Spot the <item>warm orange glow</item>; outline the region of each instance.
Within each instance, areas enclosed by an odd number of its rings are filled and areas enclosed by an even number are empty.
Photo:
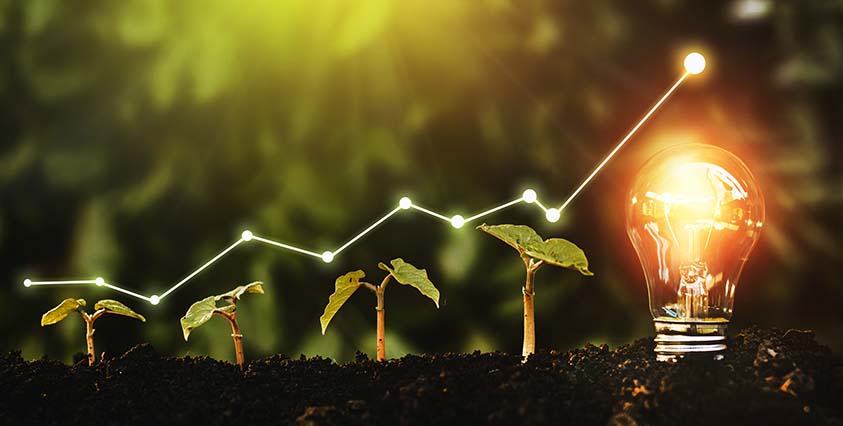
[[[747,255],[758,236],[757,229],[764,217],[763,200],[752,176],[740,160],[722,149],[703,144],[686,144],[669,149],[647,163],[637,177],[630,193],[627,218],[628,231],[641,257],[652,297],[654,317],[670,317],[676,319],[729,318],[732,306],[731,293]],[[695,303],[683,303],[691,296]]]

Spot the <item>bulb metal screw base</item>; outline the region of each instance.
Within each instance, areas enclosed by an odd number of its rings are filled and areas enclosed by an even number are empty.
[[[675,321],[659,321],[654,321],[656,333],[655,342],[656,357],[658,361],[674,362],[680,358],[691,357],[700,357],[713,358],[718,360],[723,358],[723,353],[726,348],[726,338],[725,333],[728,322],[699,321],[695,322]]]

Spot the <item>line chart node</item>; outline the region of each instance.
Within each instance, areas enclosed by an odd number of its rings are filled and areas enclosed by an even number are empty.
[[[148,302],[153,305],[157,305],[168,296],[243,243],[254,241],[293,252],[317,258],[326,263],[331,263],[338,255],[400,211],[411,210],[417,211],[449,224],[452,228],[461,228],[468,223],[521,203],[534,205],[543,212],[548,222],[555,223],[559,221],[563,212],[570,204],[620,150],[624,146],[690,75],[700,74],[706,67],[705,58],[697,52],[693,52],[686,56],[683,64],[686,71],[679,78],[620,140],[616,145],[558,208],[547,207],[539,201],[536,191],[532,189],[525,189],[520,197],[469,217],[465,217],[459,214],[447,216],[414,203],[408,196],[401,197],[397,206],[359,233],[334,250],[326,250],[321,253],[262,237],[249,230],[243,230],[238,239],[160,295],[145,296],[107,282],[103,277],[87,280],[37,281],[27,278],[23,282],[24,287],[70,285],[93,285],[110,289]]]
[[[534,203],[537,199],[537,193],[532,189],[528,189],[523,192],[522,197],[523,201],[529,204]]]
[[[399,202],[399,207],[404,210],[408,209],[413,206],[411,199],[408,197],[402,197]]]
[[[547,209],[545,214],[546,218],[549,222],[554,223],[558,222],[561,216],[561,213],[559,209],[552,208],[548,208],[550,209]]]

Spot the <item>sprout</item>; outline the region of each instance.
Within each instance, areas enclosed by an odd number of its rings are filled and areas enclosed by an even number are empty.
[[[93,365],[95,358],[95,352],[93,338],[95,329],[93,327],[95,321],[104,314],[108,313],[125,316],[141,320],[143,322],[147,321],[144,317],[118,301],[109,299],[100,300],[94,306],[95,312],[90,315],[82,309],[87,305],[85,299],[77,299],[69,298],[64,300],[57,306],[44,314],[41,319],[41,327],[58,323],[63,320],[71,313],[75,311],[80,313],[86,324],[86,335],[88,355],[88,364]]]
[[[487,225],[483,224],[477,228],[499,239],[517,250],[525,265],[527,273],[525,286],[522,288],[524,308],[524,337],[522,355],[526,357],[535,353],[534,290],[533,281],[535,272],[544,264],[549,264],[578,271],[582,274],[588,276],[594,275],[588,268],[588,261],[583,251],[570,241],[558,238],[543,240],[532,228],[522,225]]]
[[[180,322],[185,340],[186,342],[190,334],[193,330],[205,323],[215,314],[224,317],[229,321],[232,331],[231,335],[234,343],[237,362],[242,371],[244,360],[244,356],[242,344],[242,335],[236,320],[236,305],[243,294],[248,293],[265,294],[261,282],[254,282],[244,286],[239,286],[232,290],[226,293],[214,296],[210,296],[191,305],[186,314],[180,320]],[[222,300],[228,304],[218,307],[216,303]]]
[[[389,273],[378,286],[360,280],[365,277],[365,273],[361,270],[352,271],[335,279],[335,292],[329,297],[329,301],[320,319],[323,335],[331,320],[341,307],[360,286],[364,286],[375,294],[377,298],[377,361],[385,361],[386,355],[384,332],[385,323],[384,294],[387,285],[393,277],[399,284],[410,285],[429,298],[439,307],[439,291],[429,279],[425,269],[418,269],[400,258],[391,260],[391,267],[379,262],[379,268]]]

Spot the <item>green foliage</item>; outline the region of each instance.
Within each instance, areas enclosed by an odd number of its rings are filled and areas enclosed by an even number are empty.
[[[360,281],[366,276],[363,270],[355,270],[337,278],[335,282],[335,291],[329,297],[329,301],[320,319],[323,335],[331,320],[344,304],[361,285],[368,285],[377,293],[379,298],[383,296],[384,286],[375,287]],[[398,283],[414,287],[425,296],[433,300],[438,309],[440,295],[439,291],[429,279],[426,270],[416,268],[399,257],[390,261],[391,267],[379,262],[379,268],[389,273]]]
[[[529,247],[533,246],[542,242],[542,238],[530,227],[523,225],[513,225],[509,224],[499,225],[489,225],[483,224],[477,227],[477,228],[499,239],[522,253]]]
[[[77,299],[69,298],[64,300],[59,305],[42,315],[41,326],[51,325],[61,321],[74,311],[79,311],[87,305],[85,299]],[[109,313],[126,316],[140,320],[144,322],[146,321],[145,317],[135,312],[125,305],[118,301],[110,299],[104,299],[97,302],[94,306],[95,311],[103,310],[105,313]]]
[[[179,320],[183,331],[184,339],[187,341],[191,331],[209,321],[217,309],[215,296],[209,296],[191,305],[185,315]]]
[[[392,269],[383,263],[379,263],[379,268],[390,273],[400,284],[409,285],[416,288],[424,295],[433,300],[438,309],[439,301],[440,294],[438,290],[429,279],[425,269],[419,269],[399,258],[391,260]]]
[[[103,308],[108,313],[117,314],[137,319],[143,322],[146,321],[145,317],[135,312],[120,302],[112,299],[104,299],[99,301],[94,305],[94,309],[98,311]]]
[[[528,256],[546,263],[565,268],[575,270],[586,276],[593,276],[594,274],[588,270],[588,261],[583,250],[570,241],[559,238],[551,238],[529,248],[526,252]]]
[[[64,300],[58,305],[44,314],[41,319],[41,326],[51,325],[59,322],[66,318],[71,313],[80,309],[86,305],[86,301],[83,299],[77,299],[69,298]]]
[[[233,314],[236,310],[236,302],[240,299],[242,295],[247,293],[264,294],[262,282],[254,282],[247,285],[239,286],[228,292],[214,296],[209,296],[191,305],[186,313],[180,320],[182,330],[185,341],[187,341],[189,336],[192,331],[207,322],[215,314],[224,314],[228,315]],[[219,307],[216,305],[219,300],[226,300],[229,304]]]
[[[484,224],[477,227],[477,228],[499,239],[514,248],[522,255],[553,265],[577,271],[586,276],[593,276],[592,272],[588,270],[588,261],[583,251],[572,242],[559,238],[544,240],[530,227],[523,225],[488,225]]]
[[[239,286],[229,292],[225,293],[215,296],[215,300],[220,300],[235,301],[240,299],[242,295],[247,293],[264,294],[264,291],[262,286],[262,282],[254,282],[243,286]]]
[[[366,276],[363,270],[356,270],[343,275],[339,277],[335,280],[335,292],[329,296],[329,301],[320,319],[323,336],[330,322],[334,316],[343,305],[350,297],[361,285],[360,280]]]

